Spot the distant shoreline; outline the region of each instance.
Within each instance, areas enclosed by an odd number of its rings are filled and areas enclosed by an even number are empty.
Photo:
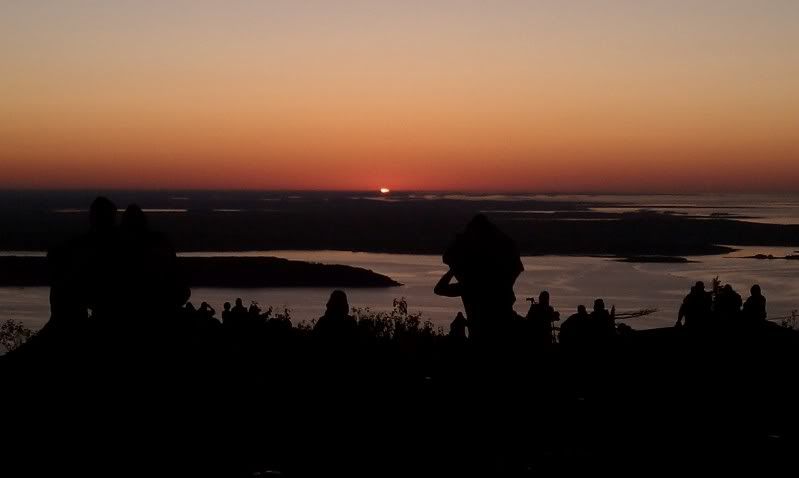
[[[655,255],[651,256],[645,255],[640,256],[634,256],[624,257],[616,259],[618,262],[639,263],[669,263],[684,264],[697,262],[688,259],[684,257],[674,256],[661,256]]]
[[[137,202],[147,213],[151,228],[164,234],[180,252],[218,252],[287,250],[308,251],[328,250],[401,254],[441,254],[475,214],[483,213],[514,240],[523,256],[555,255],[625,257],[661,256],[684,257],[724,254],[745,246],[799,248],[799,223],[799,206],[772,212],[786,216],[786,224],[739,221],[730,214],[755,216],[744,211],[768,211],[772,201],[741,200],[734,204],[683,200],[627,202],[619,198],[604,201],[588,196],[558,199],[541,195],[534,198],[437,196],[431,197],[398,193],[383,197],[375,193],[364,196],[352,192],[287,194],[274,192],[182,193],[131,191],[108,194],[119,208]],[[47,191],[35,193],[0,193],[0,250],[46,250],[87,232],[88,218],[86,213],[64,214],[58,210],[86,211],[96,193],[89,192],[61,193]]]
[[[795,254],[790,254],[782,256],[776,256],[769,254],[755,254],[755,255],[740,257],[743,259],[769,260],[799,260],[799,253],[793,253]]]

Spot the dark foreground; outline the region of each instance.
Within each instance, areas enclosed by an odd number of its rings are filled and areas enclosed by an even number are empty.
[[[756,327],[695,332],[682,328],[630,333],[606,342],[569,350],[556,345],[535,348],[515,340],[480,346],[436,334],[409,321],[360,323],[357,337],[323,337],[278,319],[236,327],[213,325],[177,317],[139,318],[135,323],[90,323],[67,332],[45,331],[16,352],[1,358],[4,476],[520,476],[673,472],[686,473],[746,471],[764,475],[793,469],[799,441],[795,389],[799,339],[794,331],[764,323]]]
[[[599,299],[591,312],[564,320],[562,344],[555,344],[551,328],[556,316],[544,291],[525,319],[514,312],[513,284],[523,268],[515,242],[482,215],[475,216],[445,251],[442,259],[450,268],[433,288],[437,294],[462,298],[465,315],[455,319],[447,337],[409,312],[401,299],[388,316],[350,308],[344,291],[332,291],[324,316],[313,325],[293,326],[287,316],[236,303],[217,320],[206,303],[195,310],[170,240],[149,228],[144,211],[130,204],[117,227],[115,204],[99,197],[90,206],[89,231],[49,251],[51,319],[39,334],[1,359],[2,399],[3,476],[404,476],[527,476],[557,474],[671,471],[726,472],[749,464],[761,475],[793,463],[799,422],[793,402],[799,339],[796,332],[766,322],[766,301],[757,285],[744,304],[731,287],[706,292],[702,283],[695,284],[679,311],[685,327],[641,333],[616,324]]]

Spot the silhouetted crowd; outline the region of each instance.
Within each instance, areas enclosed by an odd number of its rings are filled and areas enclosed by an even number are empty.
[[[706,292],[704,283],[699,281],[692,287],[690,292],[684,299],[679,311],[676,326],[684,326],[699,330],[716,327],[757,325],[767,319],[766,304],[766,299],[762,294],[760,286],[756,284],[751,287],[749,296],[744,303],[741,297],[728,283],[722,287],[718,284],[714,284],[714,290]]]
[[[242,298],[236,298],[233,307],[229,301],[224,303],[220,321],[216,316],[216,310],[206,302],[202,302],[198,309],[189,300],[181,310],[184,320],[209,330],[249,331],[261,325],[266,324],[273,328],[291,329],[292,325],[290,318],[282,314],[273,314],[272,308],[263,311],[257,302],[252,301],[248,307],[244,307]]]
[[[175,250],[163,235],[150,229],[145,214],[139,206],[132,204],[125,208],[117,225],[118,208],[108,198],[98,197],[90,207],[88,232],[51,250],[48,255],[51,283],[51,319],[42,333],[49,334],[79,329],[91,320],[125,335],[140,328],[142,317],[159,326],[179,328],[188,324],[206,331],[221,330],[240,332],[251,331],[265,324],[272,330],[292,329],[291,319],[270,309],[264,312],[255,301],[245,308],[241,298],[225,303],[220,319],[212,306],[203,301],[198,309],[189,301],[190,293],[187,281],[177,266]],[[452,342],[492,347],[511,342],[544,349],[558,342],[569,348],[604,344],[632,331],[627,325],[615,323],[615,306],[608,311],[602,298],[596,300],[590,313],[583,304],[559,326],[560,314],[552,308],[549,291],[541,291],[537,301],[531,297],[527,315],[521,316],[514,309],[515,297],[513,286],[523,267],[515,242],[481,214],[474,217],[446,250],[442,260],[450,267],[433,288],[437,295],[461,298],[464,309],[452,322],[448,336]],[[766,320],[766,300],[757,284],[752,287],[750,297],[744,302],[729,284],[706,292],[704,283],[697,282],[681,304],[676,325],[692,330],[706,330],[714,327],[754,325]],[[351,314],[346,294],[339,290],[332,292],[324,315],[316,321],[313,331],[316,336],[346,342],[358,334],[359,325]]]

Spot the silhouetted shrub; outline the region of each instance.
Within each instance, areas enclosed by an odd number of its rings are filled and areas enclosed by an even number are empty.
[[[8,319],[0,322],[0,347],[7,352],[13,351],[22,345],[33,335],[33,331],[25,326],[20,322],[12,319]]]
[[[798,310],[792,310],[790,316],[786,318],[781,320],[781,326],[787,328],[794,330],[799,330],[799,317],[797,316]]]
[[[409,312],[406,297],[393,299],[393,309],[389,312],[377,312],[368,307],[362,308],[352,307],[352,313],[359,325],[359,329],[366,333],[366,335],[376,339],[399,340],[408,337],[425,337],[444,336],[445,334],[441,327],[436,328],[430,320],[424,320],[421,312]]]

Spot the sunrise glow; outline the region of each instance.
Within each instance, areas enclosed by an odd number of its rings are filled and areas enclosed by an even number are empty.
[[[799,179],[799,48],[799,2],[637,2],[504,2],[452,1],[430,2],[251,2],[239,1],[209,3],[151,2],[140,3],[52,2],[46,9],[34,2],[5,2],[0,8],[3,107],[0,116],[0,188],[169,188],[366,190],[380,177],[391,177],[395,190],[643,191],[647,192],[796,190]]]

